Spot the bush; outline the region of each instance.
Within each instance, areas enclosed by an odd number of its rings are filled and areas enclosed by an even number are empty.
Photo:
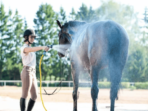
[[[110,82],[99,82],[98,86],[99,84],[99,88],[110,88]]]
[[[129,88],[130,87],[130,83],[128,82],[121,82],[121,88]]]
[[[19,87],[22,87],[22,83],[17,83],[15,84]]]
[[[137,88],[134,86],[130,86],[130,90],[135,90]]]
[[[132,84],[129,83],[131,82],[121,82],[120,87],[120,88],[133,90],[136,89],[148,89],[148,82],[135,82],[132,86]],[[110,88],[111,83],[109,82],[100,82],[98,83],[99,87],[100,88]],[[79,83],[79,87],[91,87],[91,84],[89,83]],[[48,83],[48,86],[51,87],[60,87],[59,83]],[[67,83],[63,83],[62,81],[61,87],[69,87],[69,84]],[[47,87],[47,84],[45,83],[42,84],[43,87]],[[70,87],[73,87],[73,83],[72,84],[71,82]],[[21,84],[17,84],[17,86],[21,86]],[[38,85],[39,86],[40,86],[39,82]],[[7,84],[9,84],[8,82]]]
[[[138,89],[148,89],[148,82],[135,82],[133,86],[130,85],[130,82],[121,82],[120,88],[128,89],[129,87],[131,90]],[[99,82],[98,86],[99,84],[99,88],[110,88],[110,84],[112,83],[109,82]]]
[[[136,82],[135,85],[136,89],[148,89],[148,82]]]

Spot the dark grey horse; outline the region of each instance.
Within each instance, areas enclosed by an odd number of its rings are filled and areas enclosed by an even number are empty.
[[[117,97],[123,69],[125,65],[128,54],[128,48],[129,42],[128,37],[124,29],[118,24],[112,21],[102,21],[88,24],[88,23],[76,21],[71,21],[61,26],[60,22],[57,19],[57,24],[61,29],[59,33],[59,44],[71,44],[70,49],[71,64],[73,81],[74,86],[73,89],[73,99],[74,103],[73,107],[73,111],[77,111],[77,102],[79,77],[79,71],[84,68],[87,69],[90,74],[92,82],[91,92],[92,102],[92,111],[97,111],[97,101],[99,89],[98,87],[99,71],[103,68],[107,66],[108,66],[109,71],[110,75],[111,87],[110,93],[111,107],[110,111],[114,111],[115,100]],[[62,57],[64,57],[64,55],[60,53],[58,54]]]

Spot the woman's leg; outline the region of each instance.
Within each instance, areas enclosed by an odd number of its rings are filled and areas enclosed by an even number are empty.
[[[31,99],[35,101],[36,101],[36,100],[38,96],[38,87],[36,77],[34,77],[32,82],[32,86],[30,90],[31,95]]]
[[[26,107],[26,99],[24,98],[20,98],[20,107],[21,111],[25,111]]]
[[[30,88],[31,97],[29,101],[27,111],[31,111],[34,105],[37,98],[38,93],[37,95],[38,91],[37,81],[36,78],[35,73],[32,73],[32,77],[33,75],[31,90]]]
[[[22,73],[21,74],[22,88],[22,96],[20,100],[20,105],[21,111],[25,111],[25,109],[26,105],[25,105],[26,103],[26,99],[28,95],[28,93],[32,85],[32,78],[30,74],[30,70],[26,67],[24,67]]]

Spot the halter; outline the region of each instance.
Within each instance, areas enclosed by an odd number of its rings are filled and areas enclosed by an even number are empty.
[[[71,34],[68,33],[64,31],[64,32],[61,33],[60,31],[59,38],[62,33],[68,35],[66,36],[67,40],[71,43],[72,43],[72,38]],[[67,36],[71,37],[69,39]]]

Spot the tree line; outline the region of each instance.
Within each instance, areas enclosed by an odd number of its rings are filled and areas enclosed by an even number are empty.
[[[41,4],[39,7],[33,20],[34,24],[34,29],[37,35],[35,42],[32,46],[51,45],[51,44],[58,45],[58,35],[59,29],[56,23],[57,18],[63,24],[71,20],[75,20],[84,21],[88,23],[92,22],[96,22],[102,20],[112,20],[120,24],[124,27],[128,34],[130,42],[128,59],[123,72],[122,81],[127,82],[125,81],[136,82],[143,82],[148,81],[148,52],[147,50],[148,46],[147,42],[148,38],[148,34],[146,31],[148,28],[148,10],[146,7],[143,13],[143,20],[144,24],[143,26],[139,25],[141,21],[138,17],[136,12],[135,12],[133,7],[131,6],[120,4],[112,0],[108,0],[110,1],[104,2],[102,0],[102,4],[97,9],[93,9],[93,7],[88,7],[83,3],[77,12],[72,8],[70,13],[67,16],[64,8],[60,7],[60,12],[55,12],[50,4]],[[4,4],[1,4],[0,7],[0,80],[20,80],[20,75],[22,68],[22,62],[20,54],[20,47],[24,44],[23,39],[23,33],[28,26],[26,19],[20,16],[18,10],[13,13],[11,9],[6,13]],[[72,80],[71,74],[70,58],[60,58],[56,50],[50,50],[47,54],[43,59],[42,64],[42,75],[44,80],[61,80],[59,79],[68,80]],[[110,78],[107,67],[100,72],[99,81],[109,81]],[[39,78],[39,62],[40,58],[43,53],[43,51],[36,52],[37,58],[37,78]],[[90,79],[89,75],[85,72],[81,72],[80,79],[84,79],[88,80]]]

